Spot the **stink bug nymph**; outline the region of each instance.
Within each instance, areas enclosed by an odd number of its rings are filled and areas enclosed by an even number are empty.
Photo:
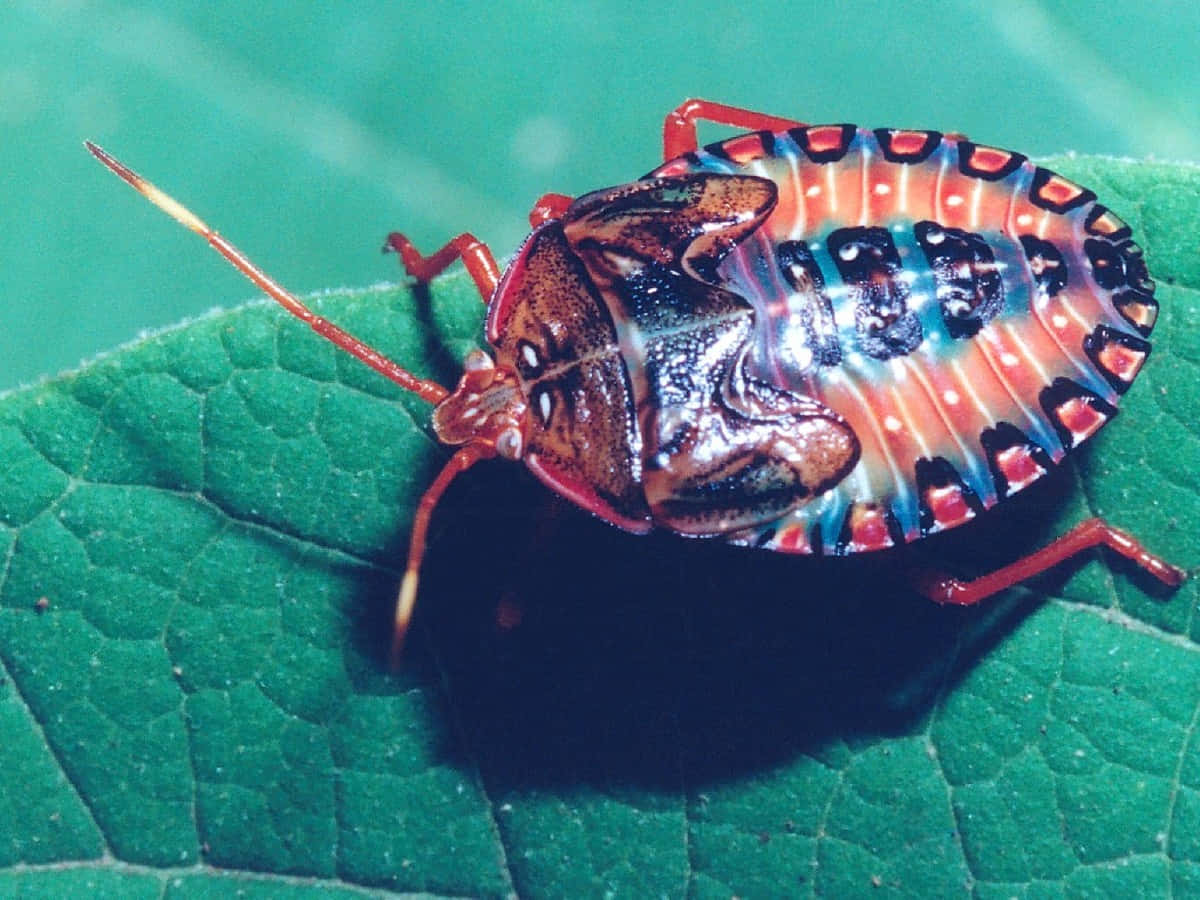
[[[90,142],[87,149],[146,198],[195,232],[276,301],[332,342],[433,406],[432,427],[441,442],[457,448],[419,503],[395,616],[394,653],[407,633],[431,514],[452,478],[486,457],[520,460],[548,487],[602,519],[636,534],[656,528],[784,552],[846,555],[895,547],[968,522],[1037,479],[1108,421],[1146,359],[1158,310],[1153,284],[1128,226],[1086,189],[1013,153],[933,131],[818,126],[692,99],[666,116],[663,165],[640,179],[578,197],[546,194],[531,211],[532,232],[502,274],[487,246],[465,232],[427,258],[398,232],[387,238],[411,276],[427,281],[461,258],[487,306],[485,336],[493,352],[473,351],[454,390],[417,377],[307,308],[196,216]],[[938,603],[970,604],[1102,543],[1173,587],[1186,575],[1101,519],[1089,519],[1033,554],[970,583],[928,572],[913,577],[914,587]],[[698,120],[751,131],[703,148],[697,145]]]

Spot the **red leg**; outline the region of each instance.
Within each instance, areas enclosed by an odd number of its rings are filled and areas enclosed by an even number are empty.
[[[945,575],[929,572],[916,573],[913,578],[915,588],[935,602],[954,605],[970,605],[1043,572],[1073,556],[1095,546],[1104,545],[1133,562],[1170,587],[1177,587],[1186,579],[1186,572],[1150,553],[1131,535],[1109,525],[1102,519],[1094,518],[1083,522],[1048,545],[1015,562],[989,574],[968,582],[963,582]]]
[[[554,193],[547,193],[540,198],[530,212],[529,219],[531,226],[535,228],[549,221],[561,219],[574,199],[566,195]]]
[[[470,443],[457,451],[426,490],[419,502],[413,521],[407,565],[398,595],[394,615],[394,627],[391,655],[392,666],[396,666],[402,653],[416,599],[420,566],[425,552],[427,531],[435,507],[454,478],[481,460],[496,455],[490,447],[481,443]]]
[[[663,126],[664,146],[664,162],[697,149],[698,145],[696,122],[700,120],[755,131],[781,131],[796,127],[802,127],[804,123],[700,99],[689,99],[667,115]]]
[[[385,252],[391,250],[399,253],[406,272],[422,283],[427,283],[446,269],[460,257],[485,302],[490,299],[499,281],[500,271],[489,248],[471,234],[463,233],[429,256],[422,255],[402,233],[394,232],[388,235],[384,248]]]

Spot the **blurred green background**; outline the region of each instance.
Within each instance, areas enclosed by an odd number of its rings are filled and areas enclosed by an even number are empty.
[[[376,252],[387,230],[400,228],[429,250],[460,230],[473,230],[503,257],[521,240],[528,206],[545,190],[575,194],[639,176],[659,162],[661,117],[687,96],[700,96],[807,120],[959,130],[978,140],[1041,155],[1067,151],[1200,161],[1200,5],[1193,1],[1128,4],[1024,0],[854,4],[806,3],[443,3],[23,2],[0,4],[0,102],[3,240],[0,244],[0,389],[57,372],[150,328],[252,297],[254,290],[199,243],[105,173],[80,147],[89,136],[188,204],[298,293],[398,278],[395,260]]]

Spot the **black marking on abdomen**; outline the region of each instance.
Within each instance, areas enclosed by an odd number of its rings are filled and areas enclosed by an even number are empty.
[[[702,146],[702,150],[712,157],[726,161],[732,161],[730,155],[723,146],[724,142],[720,141]]]
[[[935,131],[921,131],[890,129],[875,129],[874,134],[885,159],[894,163],[919,163],[930,157],[942,141],[942,134]]]
[[[835,555],[844,556],[853,553],[874,551],[904,544],[906,540],[903,529],[892,509],[881,503],[859,501],[850,504],[846,511],[834,550]],[[883,536],[879,533],[882,524]]]
[[[827,292],[824,276],[806,243],[801,241],[785,241],[776,246],[776,257],[781,273],[794,294],[790,304],[798,309],[794,312],[789,311],[789,330],[796,327],[804,334],[799,344],[810,349],[813,357],[810,365],[801,365],[800,368],[806,370],[814,366],[833,366],[841,362],[842,354],[837,335],[832,302]]]
[[[1089,212],[1084,221],[1085,231],[1091,235],[1106,237],[1113,241],[1120,241],[1131,237],[1132,232],[1129,226],[1106,207],[1097,202]]]
[[[1083,245],[1093,279],[1101,289],[1113,292],[1111,300],[1118,313],[1145,338],[1151,333],[1158,316],[1158,304],[1153,296],[1156,285],[1150,276],[1140,247],[1130,239],[1131,228],[1104,207],[1096,203],[1085,220],[1085,230],[1094,237],[1087,238]]]
[[[1061,252],[1053,243],[1029,234],[1018,236],[1023,249],[1036,285],[1052,298],[1067,284],[1069,274],[1066,262]]]
[[[883,227],[859,226],[834,230],[827,239],[828,250],[853,298],[860,347],[866,354],[879,359],[886,359],[911,353],[922,342],[922,329],[918,317],[908,310],[909,288],[903,276],[903,270],[897,249],[890,233]]]
[[[965,482],[953,465],[942,456],[932,458],[922,457],[915,462],[914,473],[918,489],[920,525],[922,536],[955,526],[983,512],[983,504],[976,493]],[[954,515],[949,511],[958,504],[954,501],[960,501],[963,509],[960,515]]]
[[[989,181],[1001,180],[1014,172],[1024,164],[1027,158],[1021,154],[963,140],[958,142],[958,151],[959,169],[965,175]]]
[[[819,163],[837,162],[845,156],[857,133],[857,127],[851,124],[811,126],[790,129],[788,133],[812,162]]]
[[[1117,413],[1117,409],[1098,395],[1070,379],[1060,376],[1049,386],[1043,389],[1039,396],[1039,403],[1056,431],[1065,448],[1070,449],[1090,436]]]
[[[1150,276],[1140,246],[1129,240],[1120,243],[1117,248],[1123,261],[1125,284],[1134,289],[1150,294],[1155,290],[1156,284]]]
[[[1128,280],[1124,258],[1115,245],[1107,241],[1094,238],[1089,238],[1084,241],[1084,250],[1090,263],[1093,277],[1101,288],[1111,291],[1128,284]]]
[[[1112,298],[1115,308],[1144,338],[1150,334],[1157,319],[1158,303],[1153,297],[1156,286],[1147,269],[1141,248],[1131,240],[1123,240],[1116,248],[1121,258],[1123,281],[1117,288]]]
[[[1030,438],[1027,434],[1008,422],[999,422],[994,427],[986,429],[980,434],[980,441],[991,472],[998,497],[1003,499],[1035,480],[1050,469],[1054,463],[1047,451]]]
[[[1128,240],[1117,244],[1097,238],[1088,238],[1084,243],[1084,251],[1087,255],[1087,262],[1092,264],[1092,276],[1105,291],[1129,287],[1153,294],[1154,284],[1141,253],[1141,247]]]
[[[1062,214],[1096,200],[1095,194],[1060,175],[1044,168],[1037,167],[1029,189],[1029,199],[1034,205],[1058,214]]]
[[[772,132],[765,130],[761,130],[712,143],[704,146],[703,150],[717,158],[743,165],[752,160],[767,157],[773,157],[775,153],[775,140]],[[742,142],[751,137],[757,138],[760,146],[760,152],[745,158],[735,160],[726,146],[733,141]]]
[[[1152,348],[1149,342],[1106,325],[1101,324],[1083,340],[1083,348],[1087,356],[1113,389],[1118,393],[1124,393],[1132,383]]]
[[[1119,314],[1137,330],[1144,337],[1148,336],[1152,331],[1158,316],[1158,304],[1151,294],[1131,289],[1115,293],[1112,299],[1114,306]]]
[[[954,228],[945,227],[927,219],[914,225],[914,233],[933,271],[937,294],[948,333],[954,338],[969,338],[977,334],[982,326],[994,318],[1003,310],[1005,299],[1003,283],[997,268],[993,251],[981,235]]]

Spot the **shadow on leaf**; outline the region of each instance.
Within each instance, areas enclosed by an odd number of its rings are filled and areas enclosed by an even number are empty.
[[[463,727],[471,754],[493,789],[580,783],[668,788],[722,781],[840,742],[856,743],[921,730],[941,693],[1000,641],[1045,596],[1054,594],[1086,558],[972,609],[941,608],[912,591],[902,573],[910,566],[934,567],[968,577],[990,571],[1054,537],[1052,519],[1074,490],[1070,470],[1060,470],[976,523],[895,552],[835,560],[792,557],[661,535],[634,538],[568,509],[535,541],[539,488],[495,466],[482,468],[453,489],[437,519],[441,531],[427,562],[419,611],[420,646],[406,665],[421,666],[430,636],[449,681],[448,715]],[[513,628],[496,624],[501,597],[509,598],[501,615]]]

